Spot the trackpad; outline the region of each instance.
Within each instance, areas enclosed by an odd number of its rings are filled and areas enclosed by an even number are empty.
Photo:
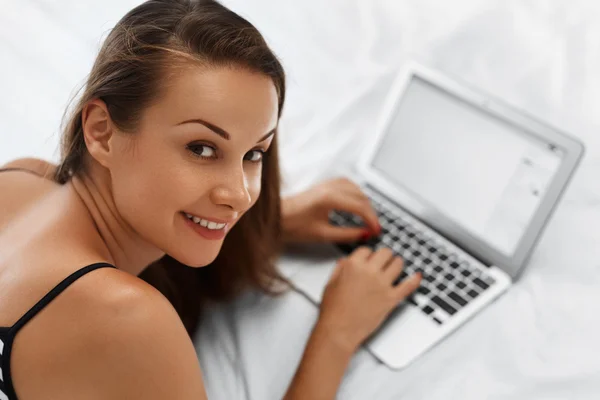
[[[385,364],[392,368],[403,368],[429,348],[442,333],[440,326],[425,315],[417,308],[409,303],[403,303],[397,308],[365,344],[375,357]]]

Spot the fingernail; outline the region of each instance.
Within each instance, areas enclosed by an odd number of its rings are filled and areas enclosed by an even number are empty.
[[[372,235],[372,233],[368,231],[364,231],[361,235],[359,239],[359,241],[365,241],[371,237]]]

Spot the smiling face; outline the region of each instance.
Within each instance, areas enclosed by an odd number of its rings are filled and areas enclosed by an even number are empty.
[[[182,263],[191,266],[202,266],[210,264],[220,251],[224,237],[246,211],[256,203],[261,191],[262,153],[269,149],[278,120],[278,96],[272,80],[267,76],[232,67],[216,67],[210,68],[194,66],[178,69],[173,73],[162,95],[144,111],[135,134],[115,134],[111,140],[117,155],[111,162],[110,170],[114,200],[121,216],[146,240]]]

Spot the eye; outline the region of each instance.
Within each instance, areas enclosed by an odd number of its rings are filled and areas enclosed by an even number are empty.
[[[211,159],[215,158],[216,153],[215,149],[210,146],[202,144],[197,144],[193,145],[189,145],[188,148],[193,154],[201,158],[207,159]]]
[[[253,150],[246,154],[248,155],[246,156],[250,155],[250,156],[246,158],[248,160],[252,162],[261,162],[265,153],[264,151],[260,150]]]

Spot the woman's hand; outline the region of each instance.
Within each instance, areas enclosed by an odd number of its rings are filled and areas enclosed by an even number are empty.
[[[282,199],[282,221],[284,240],[288,242],[351,242],[367,238],[372,235],[378,235],[381,230],[376,213],[373,209],[367,196],[361,191],[360,187],[347,178],[337,178],[320,183],[299,194]],[[329,220],[329,214],[333,209],[348,212],[358,215],[368,226],[364,228],[356,227],[343,227],[332,225]]]
[[[402,272],[403,262],[401,258],[395,257],[390,249],[382,248],[374,252],[366,247],[360,247],[347,257],[339,260],[325,290],[321,304],[319,319],[317,325],[347,351],[352,352],[381,324],[386,317],[398,304],[419,287],[422,277],[420,272],[405,279],[395,286],[392,285]]]

